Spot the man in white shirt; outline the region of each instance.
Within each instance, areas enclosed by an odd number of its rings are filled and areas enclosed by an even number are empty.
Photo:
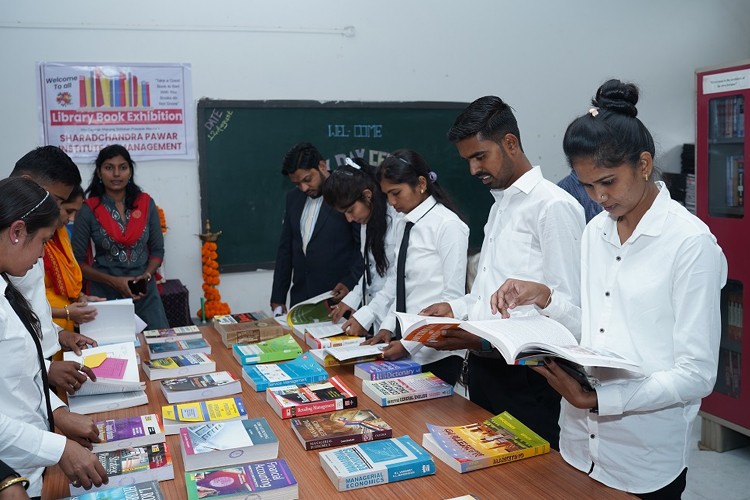
[[[470,173],[491,189],[495,201],[490,211],[476,277],[470,294],[452,301],[435,304],[423,310],[422,314],[473,320],[500,319],[491,313],[490,296],[508,278],[536,281],[547,285],[546,293],[536,297],[533,305],[515,308],[513,315],[543,314],[561,322],[580,339],[580,240],[585,224],[583,209],[574,198],[554,184],[544,179],[540,168],[532,166],[522,148],[517,122],[510,107],[498,97],[488,96],[476,100],[459,115],[447,136],[468,162]],[[468,382],[470,399],[494,414],[507,411],[549,441],[552,447],[558,449],[560,397],[541,376],[524,366],[507,365],[498,352],[488,343],[468,332],[445,332],[444,339],[431,346],[437,349],[471,349],[468,359]]]

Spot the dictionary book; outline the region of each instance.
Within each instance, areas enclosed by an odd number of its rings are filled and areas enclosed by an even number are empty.
[[[404,359],[393,361],[378,361],[359,363],[354,366],[354,375],[359,378],[365,380],[379,380],[417,374],[422,372],[422,366],[418,363],[409,359]]]

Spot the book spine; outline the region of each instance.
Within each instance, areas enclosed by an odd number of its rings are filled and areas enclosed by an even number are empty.
[[[428,456],[403,464],[396,464],[388,466],[387,470],[388,476],[386,481],[390,483],[403,480],[435,474],[435,466],[434,461]]]
[[[496,457],[485,457],[467,462],[461,463],[461,473],[468,472],[493,466],[516,461],[550,452],[549,444],[545,446],[537,446],[514,452],[510,452]]]
[[[381,398],[381,406],[388,406],[417,401],[438,398],[452,395],[452,388],[447,388],[443,390],[419,393],[396,395],[389,395]]]

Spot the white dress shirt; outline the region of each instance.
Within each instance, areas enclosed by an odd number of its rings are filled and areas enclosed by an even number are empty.
[[[644,371],[643,375],[622,370],[590,369],[602,384],[596,387],[599,415],[575,408],[562,400],[560,450],[565,460],[585,473],[594,465],[591,477],[611,487],[634,493],[653,492],[672,482],[686,466],[690,445],[691,428],[703,397],[711,392],[716,378],[721,327],[720,310],[720,290],[726,281],[727,263],[721,249],[705,224],[672,199],[663,183],[659,183],[660,193],[627,241],[621,245],[616,222],[603,212],[590,221],[583,236],[582,257],[582,345],[613,351],[636,361]]]
[[[47,431],[48,421],[40,367],[36,347],[28,331],[13,310],[5,297],[6,282],[0,278],[0,340],[4,354],[3,361],[0,365],[0,458],[22,476],[26,476],[30,482],[28,494],[32,497],[41,495],[42,483],[42,473],[45,467],[56,464],[62,456],[66,442],[64,436]]]
[[[301,216],[300,225],[303,252],[306,254],[306,248],[314,231],[314,229],[324,197],[320,196],[316,198],[307,197]]]
[[[387,277],[387,269],[384,277],[377,273],[375,258],[369,250],[369,274],[372,282],[366,287],[366,297],[362,298],[362,285],[368,273],[366,269],[356,287],[345,296],[342,302],[356,311],[353,316],[362,327],[366,330],[373,326],[376,333],[380,328],[380,324],[388,312],[394,297],[379,293],[384,287]],[[397,231],[398,222],[402,215],[395,211],[391,205],[387,205],[386,214],[387,229],[384,238],[385,254],[389,267],[396,267],[396,247],[400,242],[401,235]],[[366,225],[361,225],[361,233],[360,237],[362,253],[364,257],[366,240]],[[364,304],[358,309],[360,303]]]
[[[585,226],[583,207],[571,195],[544,178],[539,167],[534,167],[505,190],[491,190],[495,200],[484,228],[484,238],[476,276],[469,294],[449,302],[455,318],[474,320],[496,319],[500,316],[491,316],[490,297],[507,279],[512,278],[542,283],[554,290],[552,302],[542,313],[562,323],[578,338],[580,334],[580,239]],[[513,315],[537,314],[535,306],[519,306],[512,311]]]
[[[405,268],[406,312],[416,314],[424,308],[436,302],[444,302],[464,295],[469,228],[460,219],[457,215],[430,196],[423,202],[399,220],[397,226],[398,241],[394,258],[397,262],[400,245],[406,222],[415,222],[410,233]],[[413,359],[423,365],[442,359],[451,355],[464,355],[466,350],[446,351],[438,351],[413,341],[402,341],[402,345],[409,351]],[[392,303],[388,314],[381,324],[381,328],[393,332],[397,321],[395,315],[396,267],[395,263],[389,267],[387,280],[381,293],[385,293],[392,298]]]

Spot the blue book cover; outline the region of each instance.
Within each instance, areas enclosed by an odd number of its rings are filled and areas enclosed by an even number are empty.
[[[111,500],[163,500],[165,497],[159,485],[159,481],[150,481],[98,491],[94,491],[68,497],[62,500],[100,500],[104,499]]]
[[[381,361],[365,362],[356,364],[354,370],[354,375],[364,380],[378,380],[399,377],[421,373],[422,369],[421,365],[415,361],[408,359],[393,361]]]
[[[176,352],[196,349],[206,349],[200,352],[210,352],[210,345],[203,339],[195,339],[191,340],[182,340],[171,342],[166,342],[148,345],[150,354],[160,354],[168,352]]]
[[[292,360],[281,363],[272,363],[268,364],[243,366],[243,377],[249,385],[259,392],[264,391],[269,387],[277,387],[295,384],[302,384],[326,381],[329,373],[307,354],[303,354]]]
[[[435,474],[435,465],[431,455],[408,436],[362,443],[319,453],[321,465],[339,492],[430,475]]]
[[[269,494],[277,494],[279,498],[297,498],[298,488],[297,481],[283,458],[273,460],[261,461],[230,467],[211,469],[186,473],[185,478],[188,500],[197,500],[206,497],[219,500],[225,498],[263,498]]]

